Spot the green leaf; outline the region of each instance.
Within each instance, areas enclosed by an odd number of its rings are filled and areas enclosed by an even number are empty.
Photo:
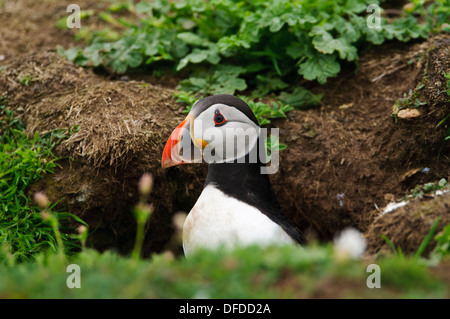
[[[150,3],[145,1],[140,1],[142,2],[137,3],[135,7],[136,12],[139,13],[148,13],[152,11],[153,7]]]
[[[239,48],[249,49],[251,47],[251,43],[248,39],[243,37],[239,37],[238,35],[229,35],[231,36],[226,36],[221,38],[217,43],[217,47],[220,52],[224,53],[231,50]]]
[[[271,92],[281,90],[287,88],[289,85],[280,78],[279,76],[275,75],[271,75],[266,77],[259,74],[256,76],[257,84],[257,88],[252,94],[252,96],[259,97],[263,96]]]
[[[298,73],[308,80],[317,80],[321,84],[325,84],[328,77],[332,77],[337,75],[340,70],[340,65],[335,56],[333,55],[327,55],[319,53],[307,58],[304,62],[300,63]]]
[[[178,84],[177,89],[190,92],[199,92],[206,93],[206,90],[205,90],[208,86],[208,82],[206,78],[192,76],[187,79],[180,81],[179,86]]]
[[[189,54],[186,57],[182,58],[176,68],[177,72],[178,71],[182,69],[189,63],[195,63],[197,64],[206,61],[210,62],[212,64],[216,64],[220,61],[220,57],[215,47],[210,47],[210,48],[206,50],[201,50],[203,49],[196,48]]]
[[[344,5],[343,10],[344,12],[353,13],[360,13],[366,10],[367,8],[367,3],[366,1],[352,0],[347,0]],[[376,3],[378,2],[373,0],[369,2],[372,3]]]
[[[361,37],[361,33],[358,27],[354,25],[350,22],[343,18],[343,17],[338,16],[336,17],[335,18],[335,27],[338,32],[339,32],[340,36],[345,38],[349,43],[353,43],[357,41]]]
[[[215,94],[219,94],[224,93],[233,94],[237,91],[242,91],[246,89],[247,85],[245,80],[238,77],[241,73],[245,72],[245,68],[237,66],[229,65],[220,65],[214,73],[213,77],[211,81],[213,83],[210,87],[211,92]]]
[[[246,81],[243,79],[232,77],[227,77],[229,78],[224,77],[221,82],[219,81],[211,86],[210,89],[211,89],[211,93],[218,94],[234,94],[236,90],[237,91],[242,91],[246,89],[247,87]]]
[[[177,38],[188,44],[193,45],[205,47],[208,47],[210,44],[211,43],[207,40],[203,38],[198,35],[191,32],[182,32],[177,34]]]
[[[278,17],[274,17],[271,22],[269,30],[271,31],[269,32],[276,32],[280,31],[283,26],[286,23],[283,21]]]
[[[322,28],[314,27],[312,32],[315,36],[312,42],[315,48],[320,52],[326,54],[331,54],[338,50],[341,59],[345,59],[351,61],[357,59],[357,52],[356,47],[352,46],[346,38],[342,37],[338,38],[334,38],[329,32]]]
[[[280,100],[285,103],[290,105],[295,108],[300,109],[305,109],[317,106],[320,102],[322,96],[321,94],[315,95],[308,90],[302,87],[296,87],[292,93],[282,92],[280,96]]]
[[[69,48],[71,49],[63,50],[60,46],[58,49],[58,53],[64,56],[68,59],[72,61],[75,61],[78,56],[83,52],[81,48],[75,47]]]
[[[442,188],[447,185],[448,185],[448,183],[446,179],[445,178],[441,178],[443,179],[439,180],[438,184],[440,188]]]
[[[311,55],[313,47],[308,44],[304,42],[293,42],[289,44],[286,49],[286,53],[291,57],[294,59],[299,59],[299,58]]]

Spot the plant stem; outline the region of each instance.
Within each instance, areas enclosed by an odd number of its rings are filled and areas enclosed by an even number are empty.
[[[141,199],[137,206],[136,206],[134,210],[134,214],[136,218],[137,225],[136,238],[134,247],[132,253],[132,258],[139,261],[140,257],[145,233],[145,225],[152,211],[152,206],[145,204],[145,198],[141,194]]]
[[[142,248],[144,235],[145,222],[143,223],[138,221],[137,224],[137,228],[135,244],[132,253],[132,258],[139,261]]]

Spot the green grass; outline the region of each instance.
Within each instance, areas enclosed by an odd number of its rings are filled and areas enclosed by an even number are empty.
[[[437,245],[435,249],[434,250],[432,255],[438,259],[441,259],[447,256],[450,256],[450,224],[449,224],[444,227],[443,231],[436,235],[435,240],[437,241]]]
[[[170,254],[155,254],[149,259],[138,259],[122,256],[110,251],[102,253],[89,249],[76,255],[68,261],[62,261],[56,254],[40,255],[36,263],[24,263],[12,266],[5,264],[0,266],[0,296],[8,298],[258,298],[291,298],[319,296],[327,289],[326,285],[335,285],[336,297],[371,298],[385,297],[405,298],[409,297],[422,298],[432,297],[441,298],[448,297],[449,285],[433,275],[432,271],[422,262],[408,258],[393,256],[381,258],[371,262],[380,265],[381,289],[369,289],[366,285],[368,263],[358,260],[337,260],[334,256],[332,246],[314,245],[303,249],[296,247],[270,248],[251,247],[241,248],[229,253],[222,251],[202,251],[189,258],[175,257]],[[69,289],[65,283],[70,274],[66,271],[68,264],[77,264],[80,268],[80,288]]]
[[[414,259],[419,259],[422,255],[429,244],[434,237],[437,227],[439,223],[440,217],[438,217],[435,222],[426,236],[422,241],[418,249],[413,256]],[[383,235],[381,235],[381,236],[396,255],[400,257],[404,257],[404,255],[402,251],[400,246],[396,248],[392,241],[387,237]],[[436,250],[442,253],[442,249],[438,249]],[[445,254],[441,254],[442,258]]]
[[[29,187],[47,174],[51,174],[58,165],[57,158],[53,155],[52,150],[61,140],[66,137],[67,132],[60,130],[56,130],[41,136],[37,133],[31,138],[26,135],[24,125],[7,107],[6,98],[1,96],[0,101],[0,244],[4,247],[9,246],[8,250],[18,261],[32,260],[34,255],[50,248],[56,250],[56,240],[52,228],[41,220],[39,211],[28,192]],[[65,234],[64,239],[69,250],[71,239]],[[59,213],[59,218],[63,220],[69,218],[69,214]]]

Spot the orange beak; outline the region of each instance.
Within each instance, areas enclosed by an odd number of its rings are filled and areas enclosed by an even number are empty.
[[[201,162],[201,151],[209,144],[200,138],[195,138],[194,133],[194,116],[190,113],[175,129],[170,136],[164,148],[162,157],[161,166],[162,168],[166,168],[180,164]],[[185,154],[183,157],[182,152],[182,148]],[[189,151],[194,147],[193,151]]]
[[[181,140],[182,133],[185,128],[186,124],[190,118],[188,117],[180,123],[171,134],[168,140],[165,145],[163,152],[161,163],[161,168],[166,168],[177,165],[182,164],[186,163],[178,156],[179,152],[179,144]]]

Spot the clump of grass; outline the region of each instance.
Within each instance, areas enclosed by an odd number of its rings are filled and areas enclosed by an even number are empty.
[[[417,260],[418,259],[422,256],[428,246],[433,238],[440,220],[439,216],[434,223],[430,230],[422,241],[417,250],[413,256],[413,259]],[[383,235],[381,235],[381,236],[396,255],[400,257],[405,257],[400,246],[396,247],[395,246],[393,242],[387,237]]]
[[[67,134],[61,130],[56,130],[41,136],[36,132],[31,139],[25,134],[25,126],[7,107],[6,97],[0,97],[0,244],[8,243],[11,254],[19,261],[32,260],[34,255],[49,248],[56,249],[57,241],[51,226],[42,221],[39,215],[38,210],[27,191],[30,186],[47,174],[51,174],[58,165],[57,158],[53,155],[52,150]],[[62,240],[67,243],[69,248],[71,239],[68,235],[63,235]],[[69,218],[70,214],[58,213],[58,217],[63,220]],[[53,209],[54,205],[48,208]]]
[[[413,89],[410,89],[408,93],[404,93],[402,97],[397,100],[394,105],[392,115],[397,122],[397,114],[398,114],[400,110],[407,109],[417,109],[423,106],[428,104],[425,102],[420,101],[420,90],[422,90],[425,84],[421,83],[418,86]],[[424,80],[423,78],[422,83]]]
[[[25,86],[29,86],[33,81],[33,79],[30,75],[27,75],[23,76],[20,80],[19,78],[19,83],[20,83]]]
[[[167,254],[156,254],[145,260],[136,260],[129,256],[122,256],[110,251],[100,253],[92,249],[78,254],[69,263],[80,265],[81,271],[81,289],[68,289],[65,283],[68,275],[65,271],[67,264],[61,262],[56,255],[51,255],[35,264],[25,263],[12,267],[0,265],[0,272],[2,276],[0,283],[0,294],[5,297],[14,298],[268,298],[331,297],[325,293],[331,288],[336,288],[334,298],[354,297],[359,298],[404,298],[412,295],[418,298],[430,297],[445,298],[447,294],[445,283],[440,279],[435,277],[427,266],[414,260],[395,256],[388,256],[375,260],[381,270],[381,289],[370,289],[366,287],[367,273],[367,263],[362,260],[349,259],[337,261],[329,245],[315,245],[300,249],[296,247],[263,247],[254,246],[240,248],[228,253],[222,250],[212,251],[202,250],[188,258],[175,258]]]
[[[437,244],[435,248],[432,253],[432,256],[437,258],[439,260],[444,258],[450,256],[450,224],[449,224],[444,227],[444,229],[440,233],[436,235],[435,239],[437,242]]]
[[[53,231],[57,245],[57,252],[59,256],[63,261],[65,257],[64,250],[64,245],[61,233],[60,231],[60,227],[58,219],[48,208],[50,203],[46,195],[40,192],[36,192],[34,196],[35,201],[42,210],[40,213],[40,215],[44,222],[48,223],[51,227]]]

